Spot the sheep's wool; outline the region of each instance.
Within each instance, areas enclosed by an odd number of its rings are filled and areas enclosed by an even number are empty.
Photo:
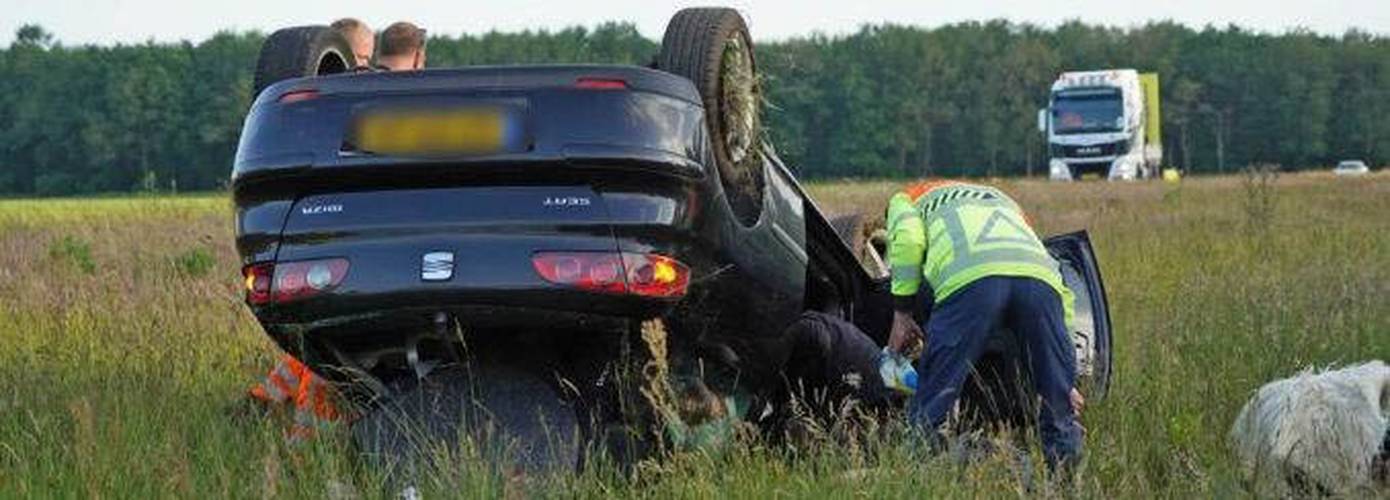
[[[1318,372],[1309,369],[1291,378],[1276,381],[1263,386],[1241,411],[1229,435],[1244,474],[1260,494],[1289,493],[1291,488],[1315,488],[1327,493],[1353,492],[1372,486],[1372,466],[1384,441],[1390,416],[1390,367],[1380,360],[1341,369]]]

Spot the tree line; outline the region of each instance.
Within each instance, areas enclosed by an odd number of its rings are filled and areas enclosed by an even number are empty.
[[[816,35],[758,44],[756,56],[762,75],[768,130],[784,159],[807,177],[900,177],[934,175],[1033,175],[1045,172],[1047,145],[1035,125],[1036,110],[1045,105],[1050,84],[1061,71],[1124,67],[1159,72],[1162,84],[1165,163],[1199,173],[1229,171],[1251,163],[1274,163],[1290,169],[1324,166],[1345,158],[1361,158],[1376,166],[1390,162],[1390,38],[1355,31],[1336,37],[1298,30],[1275,35],[1231,26],[1196,29],[1164,21],[1126,29],[1071,22],[1052,28],[990,20],[932,28],[870,24],[847,36]],[[51,195],[138,190],[207,190],[224,186],[248,104],[252,72],[263,34],[223,32],[201,42],[67,47],[37,25],[21,27],[12,45],[0,51],[0,194]],[[660,48],[627,23],[610,23],[591,28],[432,37],[428,43],[430,66],[572,62],[647,64]]]

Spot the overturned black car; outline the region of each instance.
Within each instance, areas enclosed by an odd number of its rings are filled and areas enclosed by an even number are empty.
[[[775,404],[794,345],[781,334],[803,311],[819,311],[850,320],[882,344],[891,318],[886,272],[855,216],[827,220],[761,135],[759,86],[750,36],[739,14],[731,9],[685,9],[670,21],[658,59],[649,67],[594,65],[470,67],[403,72],[351,72],[345,43],[321,26],[284,29],[267,39],[257,80],[264,83],[245,122],[232,179],[248,303],[271,338],[320,374],[338,382],[369,411],[430,412],[417,398],[459,365],[485,366],[465,376],[482,389],[475,394],[504,428],[525,442],[530,428],[568,428],[580,442],[606,441],[612,428],[628,425],[635,391],[617,379],[628,366],[639,371],[658,353],[680,392],[711,395],[723,417],[755,420]],[[1102,392],[1109,379],[1110,334],[1104,294],[1088,240],[1080,233],[1048,240],[1078,298],[1078,346],[1094,392]],[[660,354],[642,325],[655,318],[663,325]],[[383,424],[364,440],[382,445],[394,435]]]

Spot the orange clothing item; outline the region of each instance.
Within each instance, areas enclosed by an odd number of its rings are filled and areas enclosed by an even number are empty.
[[[339,420],[343,417],[334,404],[333,386],[312,372],[308,367],[287,353],[272,371],[266,376],[265,380],[250,389],[250,396],[270,406],[279,405],[293,405],[293,424],[289,432],[289,439],[293,442],[301,441],[312,436],[317,429]]]
[[[921,182],[905,187],[903,190],[914,203],[918,201],[925,194],[937,188],[953,185],[963,184],[961,182],[949,180],[930,180]]]
[[[951,180],[938,179],[934,180],[928,180],[909,185],[903,188],[903,192],[915,203],[928,193],[938,188],[956,185],[963,185],[963,182]],[[1027,212],[1019,209],[1024,219],[1023,221],[1030,229],[1034,227],[1032,218]]]

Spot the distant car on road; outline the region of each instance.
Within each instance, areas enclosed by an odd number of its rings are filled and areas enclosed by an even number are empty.
[[[1357,176],[1369,173],[1369,169],[1365,162],[1360,160],[1343,160],[1333,169],[1333,173],[1340,176]]]

